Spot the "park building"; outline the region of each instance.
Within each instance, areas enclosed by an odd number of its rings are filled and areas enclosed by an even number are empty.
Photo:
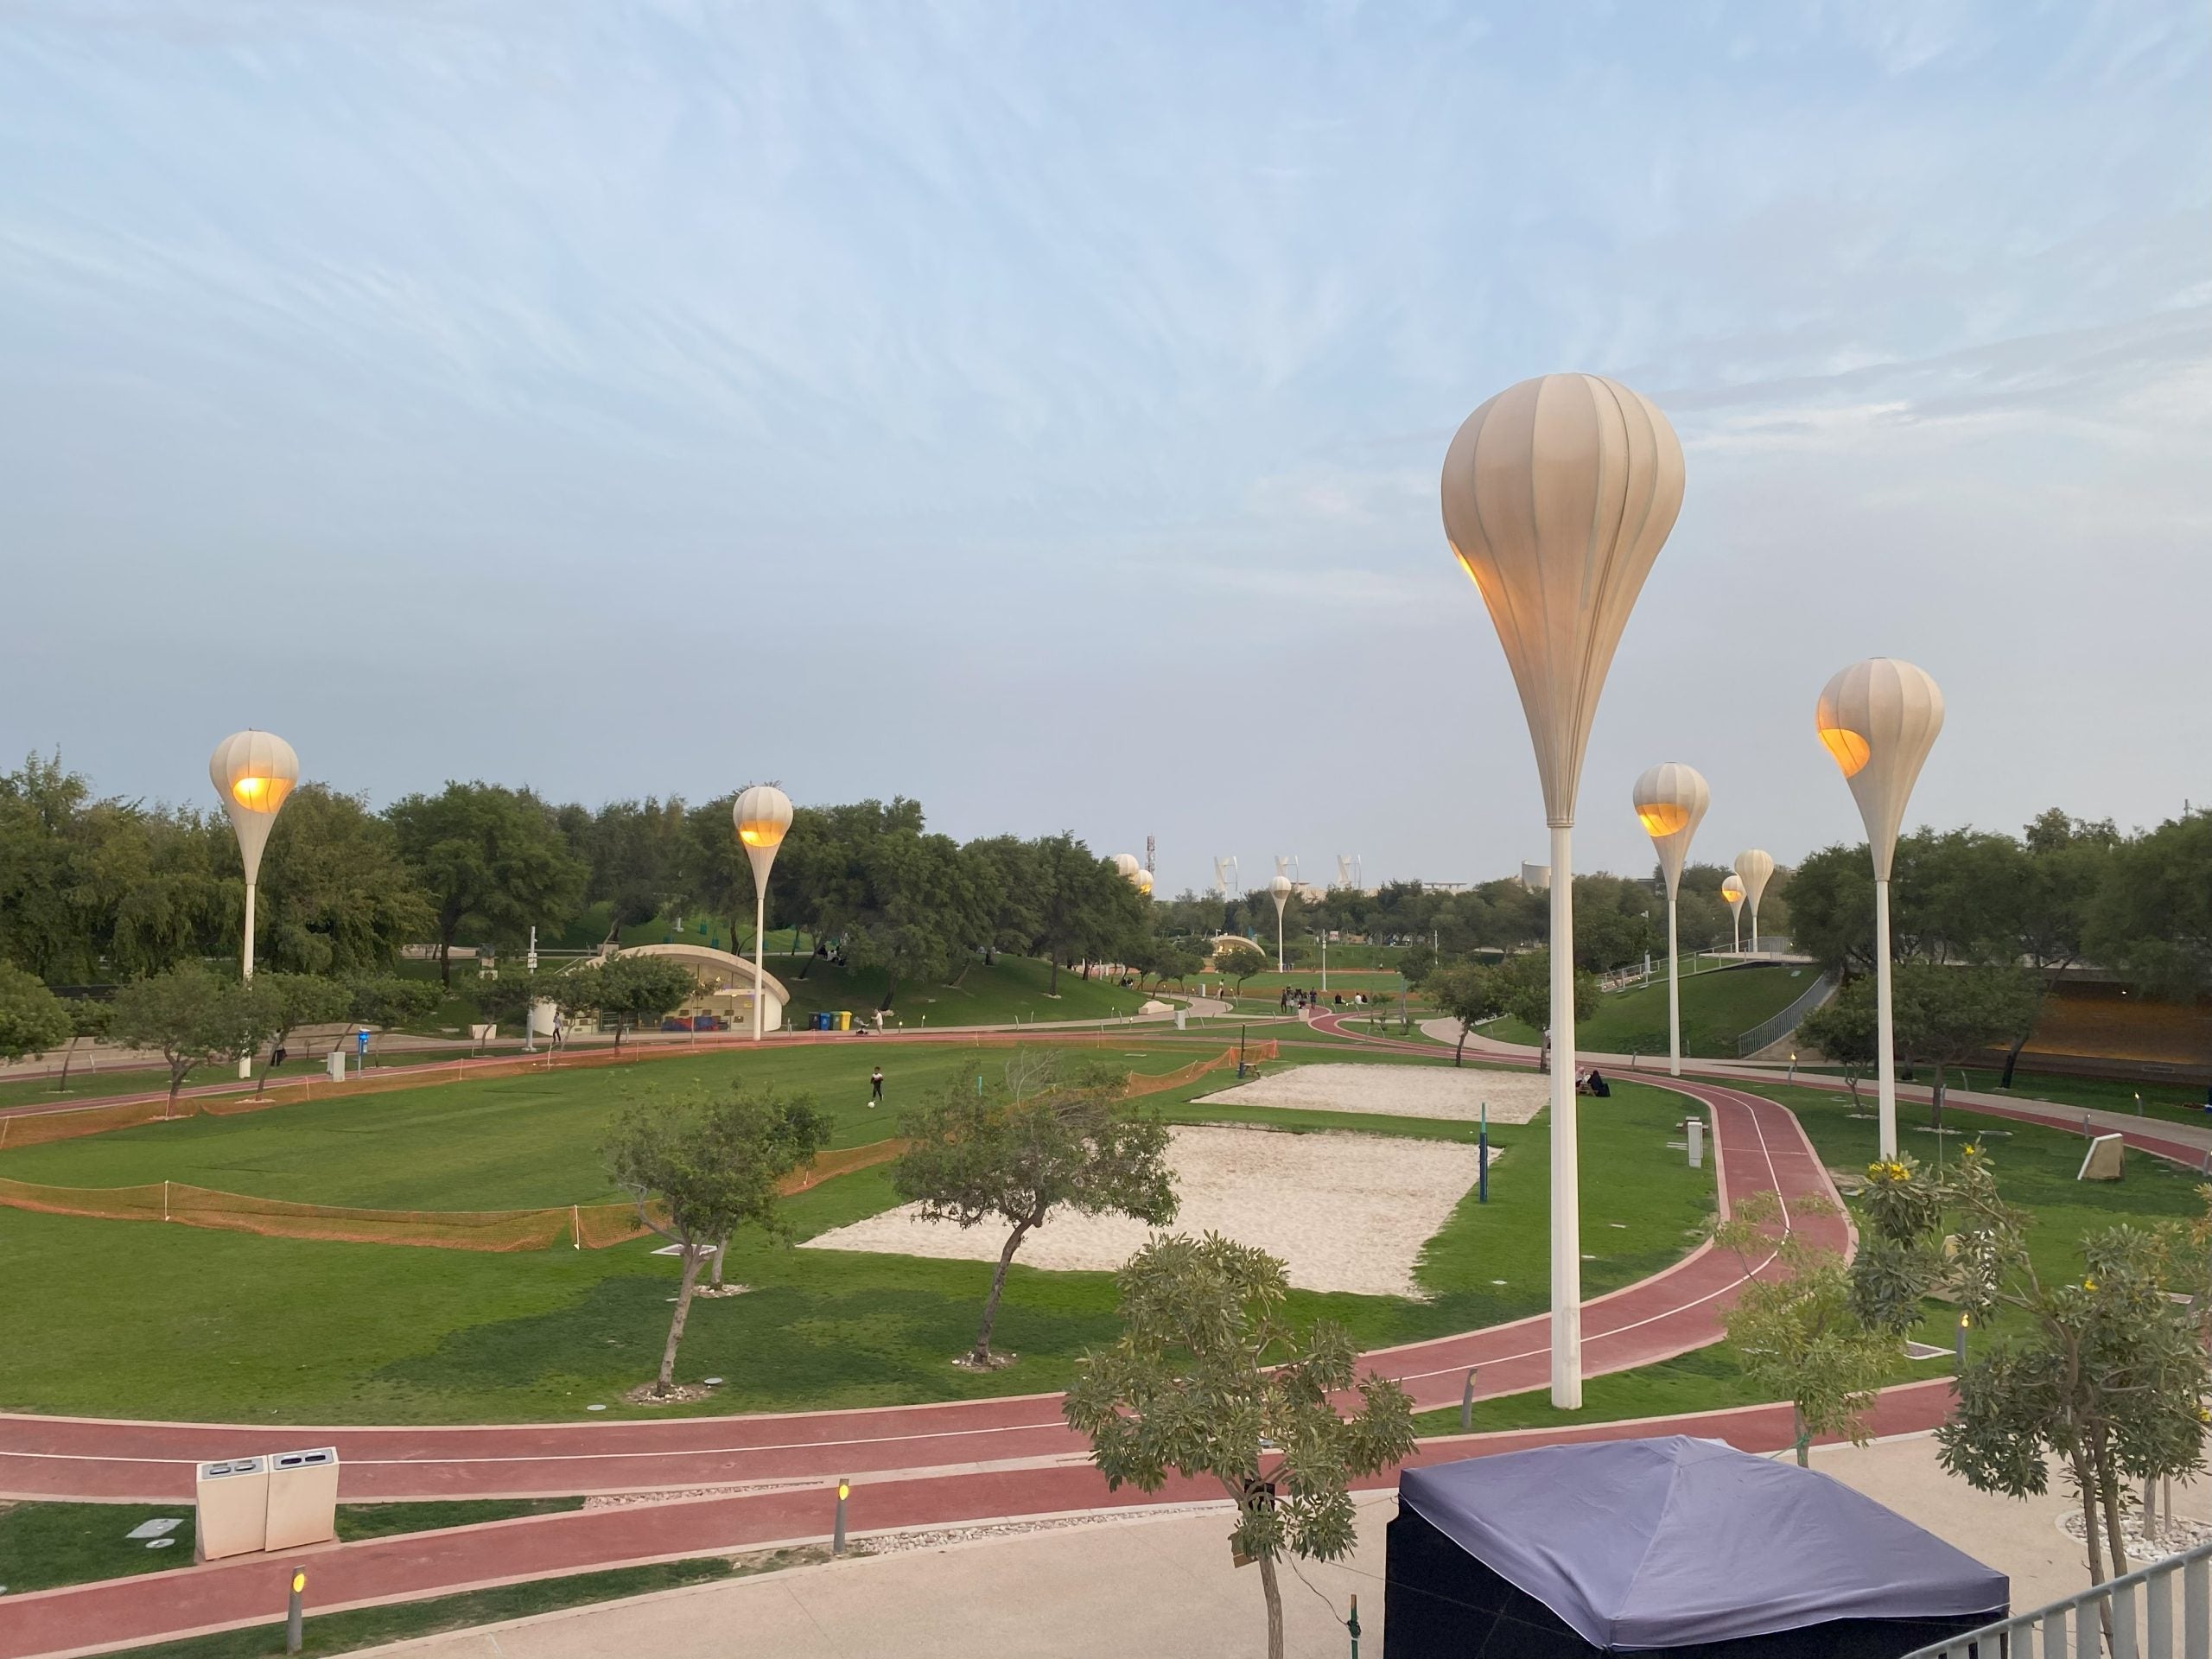
[[[757,977],[752,960],[702,944],[676,942],[626,946],[608,954],[668,957],[692,969],[697,986],[695,993],[661,1022],[662,1030],[749,1033],[753,1028],[755,995],[765,1000],[763,1028],[766,1031],[780,1030],[790,992],[775,976],[761,973]],[[607,957],[601,957],[577,963],[569,972],[589,972]],[[550,1032],[550,1019],[541,1029]]]

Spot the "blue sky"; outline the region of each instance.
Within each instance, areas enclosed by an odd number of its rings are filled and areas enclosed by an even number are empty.
[[[54,747],[114,791],[195,798],[213,742],[245,723],[284,733],[312,774],[377,798],[477,774],[588,800],[781,779],[801,800],[909,792],[955,834],[1073,828],[1108,851],[1159,835],[1168,884],[1204,880],[1212,854],[1363,855],[1368,875],[1485,876],[1541,854],[1544,825],[1519,709],[1486,619],[1442,542],[1436,471],[1457,423],[1502,385],[1554,368],[1613,373],[1658,401],[1685,441],[1688,496],[1616,664],[1584,776],[1580,863],[1647,866],[1625,796],[1644,765],[1688,760],[1713,782],[1703,855],[1762,843],[1785,860],[1859,829],[1809,717],[1831,670],[1878,652],[1918,660],[1951,702],[1915,817],[2011,828],[2045,804],[2146,823],[2212,794],[2205,652],[2212,436],[2212,20],[2200,3],[1141,6],[0,0],[0,552],[10,617],[0,670],[0,754]]]

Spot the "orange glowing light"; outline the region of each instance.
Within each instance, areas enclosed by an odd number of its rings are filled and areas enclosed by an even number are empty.
[[[1846,779],[1855,776],[1869,761],[1871,752],[1867,740],[1859,734],[1845,728],[1822,728],[1818,732],[1819,738],[1834,758]]]
[[[771,821],[755,820],[739,824],[738,830],[741,840],[749,847],[777,847],[786,834],[786,826]]]
[[[1687,808],[1673,803],[1654,803],[1637,807],[1637,815],[1640,823],[1649,835],[1655,838],[1662,838],[1680,831],[1688,823],[1689,814]]]
[[[261,812],[274,812],[288,795],[291,787],[290,780],[274,777],[248,776],[235,780],[232,785],[232,797],[242,806],[251,810]]]

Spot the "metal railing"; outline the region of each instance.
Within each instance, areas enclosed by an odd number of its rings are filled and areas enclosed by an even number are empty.
[[[1738,1058],[1751,1056],[1791,1032],[1806,1015],[1827,1000],[1834,988],[1832,977],[1823,972],[1790,1006],[1738,1038]]]
[[[2107,1623],[2110,1659],[2212,1659],[2212,1541],[2182,1552],[2049,1605],[1918,1649],[1906,1659],[2100,1659]],[[2181,1580],[2180,1618],[2177,1621],[2174,1590],[2177,1575]]]

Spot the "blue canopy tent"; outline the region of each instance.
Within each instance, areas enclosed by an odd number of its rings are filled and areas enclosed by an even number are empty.
[[[1824,1475],[1744,1453],[1717,1441],[1674,1437],[1554,1446],[1403,1471],[1398,1515],[1389,1525],[1384,1659],[1583,1659],[1598,1653],[1656,1653],[1688,1659],[1888,1659],[2006,1616],[2009,1580],[1863,1495]]]

